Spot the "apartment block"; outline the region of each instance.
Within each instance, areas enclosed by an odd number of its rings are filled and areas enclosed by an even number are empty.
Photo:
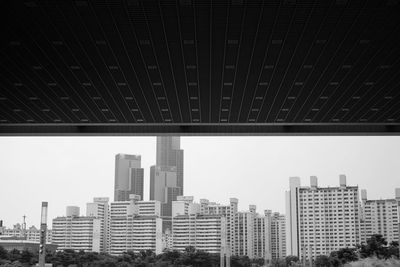
[[[39,243],[40,239],[40,230],[34,226],[29,227],[28,229],[24,229],[24,227],[20,224],[18,223],[12,226],[14,227],[12,228],[1,227],[0,232],[0,236],[4,238],[10,238],[14,237],[19,239],[21,238],[31,242]],[[46,232],[46,243],[48,244],[52,243],[52,231],[53,230],[49,229]]]
[[[134,195],[130,195],[130,201],[122,201],[112,202],[110,206],[110,255],[120,255],[129,250],[138,252],[142,250],[151,250],[156,253],[161,253],[162,249],[162,220],[159,216],[161,208],[161,203],[157,201],[138,201],[139,198]]]
[[[101,252],[101,219],[93,216],[80,216],[79,211],[79,207],[69,206],[66,211],[66,216],[60,217],[53,219],[53,244],[58,245],[57,250],[61,250],[70,249],[78,251],[82,250],[86,252]]]
[[[360,222],[359,199],[358,186],[346,186],[346,175],[340,175],[340,185],[337,187],[318,187],[317,177],[313,176],[310,179],[310,187],[304,187],[300,186],[300,177],[290,177],[290,190],[286,192],[286,236],[287,240],[286,245],[288,255],[295,255],[301,258],[309,258],[310,254],[313,258],[318,255],[328,255],[333,251],[346,247],[356,247],[360,242]]]
[[[400,188],[395,188],[395,198],[390,199],[368,200],[367,197],[367,190],[361,190],[362,208],[362,231],[361,240],[364,244],[368,238],[375,234],[379,234],[383,236],[388,243],[399,240],[399,236],[400,196]]]
[[[273,259],[277,259],[284,258],[287,256],[286,251],[286,219],[284,214],[281,214],[277,212],[272,213],[271,211],[268,211],[269,216],[271,216],[271,232],[270,236],[271,238],[271,258]]]
[[[91,203],[87,203],[86,208],[86,217],[94,217],[100,220],[100,252],[108,252],[108,247],[110,235],[110,227],[109,222],[110,224],[109,203],[109,198],[105,197],[95,197]]]
[[[219,214],[200,214],[200,204],[196,203],[193,203],[193,197],[179,196],[177,200],[172,202],[172,248],[179,251],[184,251],[187,246],[192,246],[199,250],[202,250],[211,253],[221,253],[221,244],[222,238],[226,236],[226,233],[222,233],[224,227],[222,223],[225,219],[225,217]],[[226,239],[222,241],[226,244]]]

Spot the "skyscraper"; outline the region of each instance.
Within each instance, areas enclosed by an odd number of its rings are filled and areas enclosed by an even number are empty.
[[[133,155],[121,154],[117,154],[115,158],[115,166],[114,201],[129,201],[129,195],[132,194],[139,195],[143,199],[144,170],[141,166],[141,156]]]
[[[184,156],[183,152],[180,148],[180,137],[164,136],[160,136],[162,137],[157,137],[157,146],[156,162],[156,166],[163,166],[176,167],[177,176],[177,180],[176,187],[180,188],[179,191],[179,195],[183,195],[183,186],[184,182],[183,177],[183,165],[184,161],[183,156]]]
[[[181,191],[181,187],[177,187],[177,176],[176,167],[164,166],[151,166],[150,173],[150,200],[156,200],[161,202],[161,215],[163,219],[163,230],[171,229],[172,202],[173,201],[177,200],[177,196],[179,196]]]
[[[171,229],[172,200],[173,201],[177,200],[177,196],[183,195],[183,150],[180,149],[180,137],[163,136],[161,137],[157,137],[156,165],[150,167],[150,200],[157,200],[161,202],[161,215],[163,219],[163,230]]]

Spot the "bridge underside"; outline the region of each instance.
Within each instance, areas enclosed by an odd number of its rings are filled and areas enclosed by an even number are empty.
[[[0,14],[4,21],[1,26],[0,83],[0,135],[158,135],[163,134],[204,135],[398,135],[400,131],[400,21],[398,0],[223,0],[125,0],[113,1],[101,0],[51,1],[27,0],[23,1],[3,1]]]

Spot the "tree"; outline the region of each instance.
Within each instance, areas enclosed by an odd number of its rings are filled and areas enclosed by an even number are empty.
[[[324,255],[320,255],[316,257],[315,262],[316,267],[327,267],[331,266],[330,258],[328,256]]]
[[[285,267],[287,266],[286,261],[287,260],[280,258],[282,259],[276,259],[272,260],[272,266],[277,267]]]
[[[8,257],[8,253],[6,249],[4,249],[1,245],[0,247],[0,259],[7,259]]]
[[[390,257],[394,257],[399,258],[399,243],[396,241],[392,241],[389,246],[388,249],[387,256]]]
[[[329,259],[330,265],[328,265],[334,267],[338,267],[342,266],[341,260],[336,257],[334,257],[330,256]]]
[[[161,262],[165,262],[173,264],[181,255],[179,251],[175,250],[170,251],[166,250],[159,258],[159,259]]]
[[[25,263],[31,265],[35,264],[37,261],[35,255],[31,252],[27,250],[25,250],[21,252],[20,262],[23,263]]]
[[[343,262],[341,263],[353,262],[351,261],[356,261],[358,260],[358,256],[355,248],[341,248],[343,249],[339,249],[338,254],[337,252],[338,258]]]
[[[285,258],[287,266],[291,266],[292,263],[295,263],[299,261],[299,258],[297,256],[289,255],[290,256],[286,256],[286,258]]]
[[[16,249],[14,249],[8,252],[8,258],[11,262],[18,261],[19,261],[19,260],[21,257],[20,251]]]
[[[360,252],[361,256],[364,258],[370,257],[374,256],[380,259],[385,259],[390,257],[388,253],[387,242],[383,237],[383,236],[379,234],[374,234],[376,235],[373,235],[368,239],[366,244],[361,245]]]

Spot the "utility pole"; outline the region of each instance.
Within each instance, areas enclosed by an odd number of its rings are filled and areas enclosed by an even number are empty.
[[[22,231],[22,236],[25,240],[27,239],[26,232],[26,215],[23,215]]]
[[[38,266],[40,267],[44,267],[45,265],[45,248],[46,242],[47,222],[47,216],[48,206],[48,202],[42,202],[41,215],[40,235],[39,254],[39,262]]]

